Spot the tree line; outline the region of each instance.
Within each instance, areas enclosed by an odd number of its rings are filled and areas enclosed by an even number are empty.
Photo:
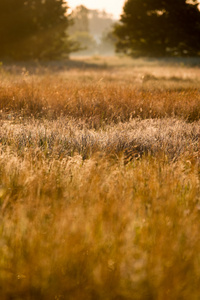
[[[115,25],[113,29],[107,35],[112,40],[116,42],[116,51],[125,53],[134,57],[143,56],[200,56],[200,13],[197,0],[142,0],[127,0],[124,5],[120,20]],[[0,59],[28,60],[29,59],[48,59],[67,58],[71,52],[81,48],[71,37],[73,35],[72,24],[80,27],[80,32],[84,28],[88,29],[88,10],[81,6],[82,20],[80,18],[80,11],[78,10],[73,14],[68,13],[69,8],[65,0],[0,0]],[[95,21],[92,27],[95,28]]]
[[[111,38],[112,34],[112,27],[115,21],[113,19],[112,15],[107,13],[105,10],[89,9],[83,5],[79,5],[72,11],[71,16],[73,23],[69,28],[68,32],[72,40],[77,42],[81,50],[78,53],[82,55],[99,54],[114,54],[114,40]]]
[[[4,58],[8,59],[10,58],[18,60],[19,59],[53,59],[58,58],[63,54],[67,55],[72,51],[73,46],[70,42],[67,32],[67,29],[71,23],[67,13],[68,8],[67,3],[63,0],[0,0],[0,41],[1,45],[0,50],[0,58]]]
[[[200,56],[200,15],[199,4],[197,0],[142,0],[127,0],[125,3],[119,24],[117,24],[114,31],[117,38],[117,42],[116,47],[118,52],[124,52],[132,56],[196,56]]]

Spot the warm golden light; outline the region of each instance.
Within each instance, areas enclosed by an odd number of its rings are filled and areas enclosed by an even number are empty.
[[[91,9],[95,9],[102,10],[104,9],[109,13],[113,14],[114,17],[119,18],[119,17],[122,12],[123,5],[125,1],[123,0],[108,0],[110,1],[104,0],[99,0],[95,1],[91,0],[69,0],[68,3],[69,7],[73,8],[77,6],[77,5],[81,5],[81,4]]]

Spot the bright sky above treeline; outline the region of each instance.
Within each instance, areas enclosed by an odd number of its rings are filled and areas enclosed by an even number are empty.
[[[125,2],[125,0],[84,0],[66,0],[68,3],[69,7],[73,9],[74,8],[79,5],[83,5],[90,9],[94,9],[103,10],[103,9],[108,13],[112,14],[114,18],[118,18],[119,19],[123,9],[123,6]],[[200,0],[197,1],[200,3]],[[200,9],[200,6],[199,7]]]
[[[94,9],[103,10],[103,9],[108,13],[112,14],[114,18],[119,18],[121,13],[122,13],[122,10],[125,0],[84,0],[70,0],[66,2],[68,2],[68,6],[73,9],[75,7],[78,5],[83,5],[90,9]]]

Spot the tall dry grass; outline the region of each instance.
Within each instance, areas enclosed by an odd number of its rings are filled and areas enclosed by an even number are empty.
[[[94,70],[71,70],[46,74],[10,73],[6,69],[1,72],[0,101],[0,289],[0,299],[71,299],[154,300],[173,299],[196,300],[200,298],[200,242],[199,238],[200,190],[200,155],[199,90],[197,77],[199,70],[190,68],[188,76],[186,67],[165,67],[164,76],[161,72],[163,66],[149,66],[139,65],[134,67],[116,67]]]
[[[137,119],[133,119],[128,122],[108,125],[98,130],[92,129],[85,123],[63,117],[53,121],[45,120],[38,120],[0,121],[1,128],[0,133],[0,141],[2,149],[9,149],[23,158],[28,152],[32,157],[39,155],[45,158],[50,159],[55,158],[60,159],[74,156],[78,154],[84,159],[92,158],[95,154],[100,153],[110,158],[119,158],[123,156],[127,156],[131,159],[135,156],[155,155],[161,152],[166,155],[172,160],[178,159],[182,154],[189,153],[193,155],[197,155],[199,146],[199,134],[200,122],[188,123],[182,120],[172,119],[149,119],[145,120]]]
[[[1,256],[0,265],[1,299],[57,299],[118,299],[199,299],[199,252],[200,248],[199,235],[199,203],[200,199],[199,166],[192,156],[183,157],[172,164],[164,157],[146,157],[141,160],[136,160],[124,166],[123,161],[115,162],[97,157],[84,162],[80,156],[59,160],[53,159],[49,160],[39,157],[30,159],[28,153],[25,158],[20,158],[14,153],[7,151],[0,156],[1,186]]]
[[[148,67],[127,68],[111,68],[92,70],[82,70],[72,69],[56,73],[35,75],[23,69],[16,75],[7,72],[5,77],[5,71],[2,70],[0,88],[0,107],[1,115],[10,114],[11,117],[15,116],[54,119],[64,116],[80,119],[85,121],[92,127],[98,129],[104,124],[115,123],[128,121],[132,118],[139,117],[143,119],[150,118],[177,117],[190,121],[200,120],[200,98],[199,94],[200,74],[199,69],[192,69],[169,67]]]

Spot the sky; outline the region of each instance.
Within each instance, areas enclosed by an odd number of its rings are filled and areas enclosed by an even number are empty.
[[[123,3],[124,5],[125,0],[67,0],[68,6],[73,9],[75,7],[82,4],[83,5],[90,9],[96,9],[101,10],[105,9],[105,11],[112,14],[114,18],[119,18],[121,13],[122,13]]]

